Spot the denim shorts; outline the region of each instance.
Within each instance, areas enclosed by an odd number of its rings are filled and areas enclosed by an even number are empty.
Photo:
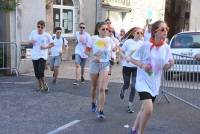
[[[110,65],[110,63],[108,62],[102,62],[92,61],[90,64],[89,69],[89,73],[92,74],[97,74],[103,71],[109,71]]]
[[[50,68],[58,68],[60,66],[61,62],[61,56],[50,56],[49,63],[50,61]]]
[[[75,54],[75,64],[77,64],[81,66],[82,67],[84,67],[86,63],[87,59],[88,58],[80,58],[82,57],[78,54]]]

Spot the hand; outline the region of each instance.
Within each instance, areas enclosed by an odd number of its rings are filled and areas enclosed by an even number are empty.
[[[143,64],[142,63],[141,68],[145,70],[145,72],[149,73],[148,74],[148,75],[152,75],[153,71],[152,70],[152,65],[150,64]]]
[[[41,48],[39,49],[43,49],[41,50],[46,49],[49,47],[43,45],[39,47]]]
[[[144,64],[140,67],[143,69],[147,72],[152,72],[152,68],[151,64]]]
[[[165,70],[167,70],[171,68],[174,64],[174,60],[172,59],[171,59],[167,62],[170,64],[165,64],[163,68]]]
[[[200,61],[200,54],[196,54],[194,58],[199,61]]]
[[[36,41],[35,40],[31,40],[30,43],[30,44],[35,45],[36,43]]]
[[[125,56],[124,58],[127,62],[131,62],[131,58],[129,56]]]

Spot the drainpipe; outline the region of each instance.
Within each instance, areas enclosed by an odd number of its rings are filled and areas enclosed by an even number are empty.
[[[97,14],[98,8],[97,10],[98,6],[98,0],[96,0],[96,13],[95,22],[96,25],[97,21]]]

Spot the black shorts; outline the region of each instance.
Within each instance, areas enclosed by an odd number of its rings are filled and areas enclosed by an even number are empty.
[[[152,102],[154,102],[156,98],[157,97],[153,97],[150,93],[146,92],[138,92],[139,94],[140,100],[152,99]]]

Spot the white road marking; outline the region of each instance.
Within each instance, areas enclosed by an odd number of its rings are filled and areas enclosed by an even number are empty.
[[[54,134],[58,133],[58,132],[63,130],[78,123],[82,120],[75,120],[73,121],[58,128],[54,129],[54,130],[47,133],[48,134]]]

